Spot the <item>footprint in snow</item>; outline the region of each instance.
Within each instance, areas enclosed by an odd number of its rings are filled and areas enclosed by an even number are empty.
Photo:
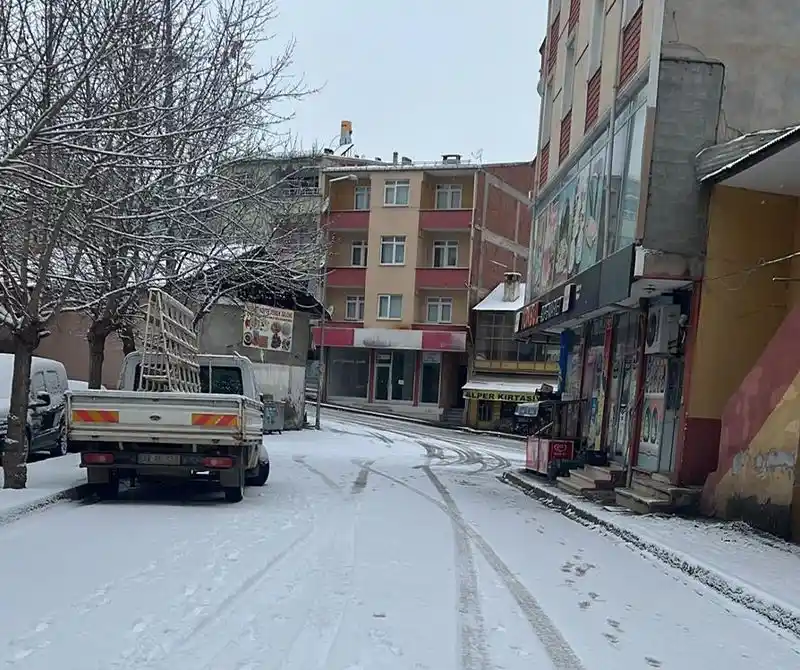
[[[578,603],[580,609],[585,610],[589,609],[591,605],[591,601],[587,600],[585,600]]]
[[[662,666],[662,663],[658,660],[652,657],[645,657],[645,661],[649,666],[653,667],[658,668]]]

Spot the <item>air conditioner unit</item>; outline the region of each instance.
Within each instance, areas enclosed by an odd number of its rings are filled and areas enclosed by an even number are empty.
[[[645,354],[667,354],[678,345],[679,333],[679,322],[681,310],[679,305],[661,305],[651,307],[648,313],[647,328],[645,347]]]

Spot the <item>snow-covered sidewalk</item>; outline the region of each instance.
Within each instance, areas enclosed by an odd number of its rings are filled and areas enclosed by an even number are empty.
[[[63,499],[77,496],[81,486],[86,483],[86,474],[79,468],[80,458],[79,454],[70,454],[66,456],[28,463],[28,483],[26,489],[18,490],[0,489],[0,524],[6,523],[20,516]],[[2,474],[0,474],[0,483],[2,483]]]
[[[689,575],[740,604],[759,613],[781,627],[800,635],[800,584],[789,576],[800,573],[800,547],[758,533],[743,524],[700,519],[696,520],[675,517],[641,516],[630,514],[618,508],[604,507],[564,492],[540,478],[518,471],[508,471],[503,476],[503,480],[542,500],[582,523],[595,526],[620,538],[630,545]]]

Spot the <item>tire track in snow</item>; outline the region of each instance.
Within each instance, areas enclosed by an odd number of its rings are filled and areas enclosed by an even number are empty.
[[[455,557],[458,586],[458,610],[461,618],[459,630],[460,662],[462,670],[489,670],[493,667],[490,660],[485,624],[481,606],[477,571],[470,540],[464,529],[464,522],[454,500],[449,492],[434,474],[428,465],[421,468],[442,497],[447,508],[452,524],[455,541]]]
[[[519,580],[480,534],[464,521],[460,514],[456,516],[446,503],[396,477],[370,467],[372,473],[402,486],[427,500],[447,514],[452,520],[460,526],[464,533],[475,545],[498,576],[514,599],[552,662],[555,670],[585,670],[581,660],[530,592]]]
[[[306,462],[306,456],[302,455],[295,455],[292,460],[319,477],[329,488],[338,492],[342,491],[341,486],[336,482],[330,478],[324,473]]]

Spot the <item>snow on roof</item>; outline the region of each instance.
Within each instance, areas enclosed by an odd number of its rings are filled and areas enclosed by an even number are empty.
[[[468,381],[461,390],[530,393],[535,393],[541,388],[543,384],[549,384],[555,391],[558,385],[552,380],[529,378],[525,381],[500,377],[494,377],[492,378],[478,378]]]
[[[492,290],[482,301],[475,305],[472,309],[476,311],[503,311],[507,312],[512,311],[516,312],[520,310],[524,307],[526,282],[521,282],[519,286],[519,296],[516,300],[509,302],[503,300],[504,288],[504,283],[501,283]]]

